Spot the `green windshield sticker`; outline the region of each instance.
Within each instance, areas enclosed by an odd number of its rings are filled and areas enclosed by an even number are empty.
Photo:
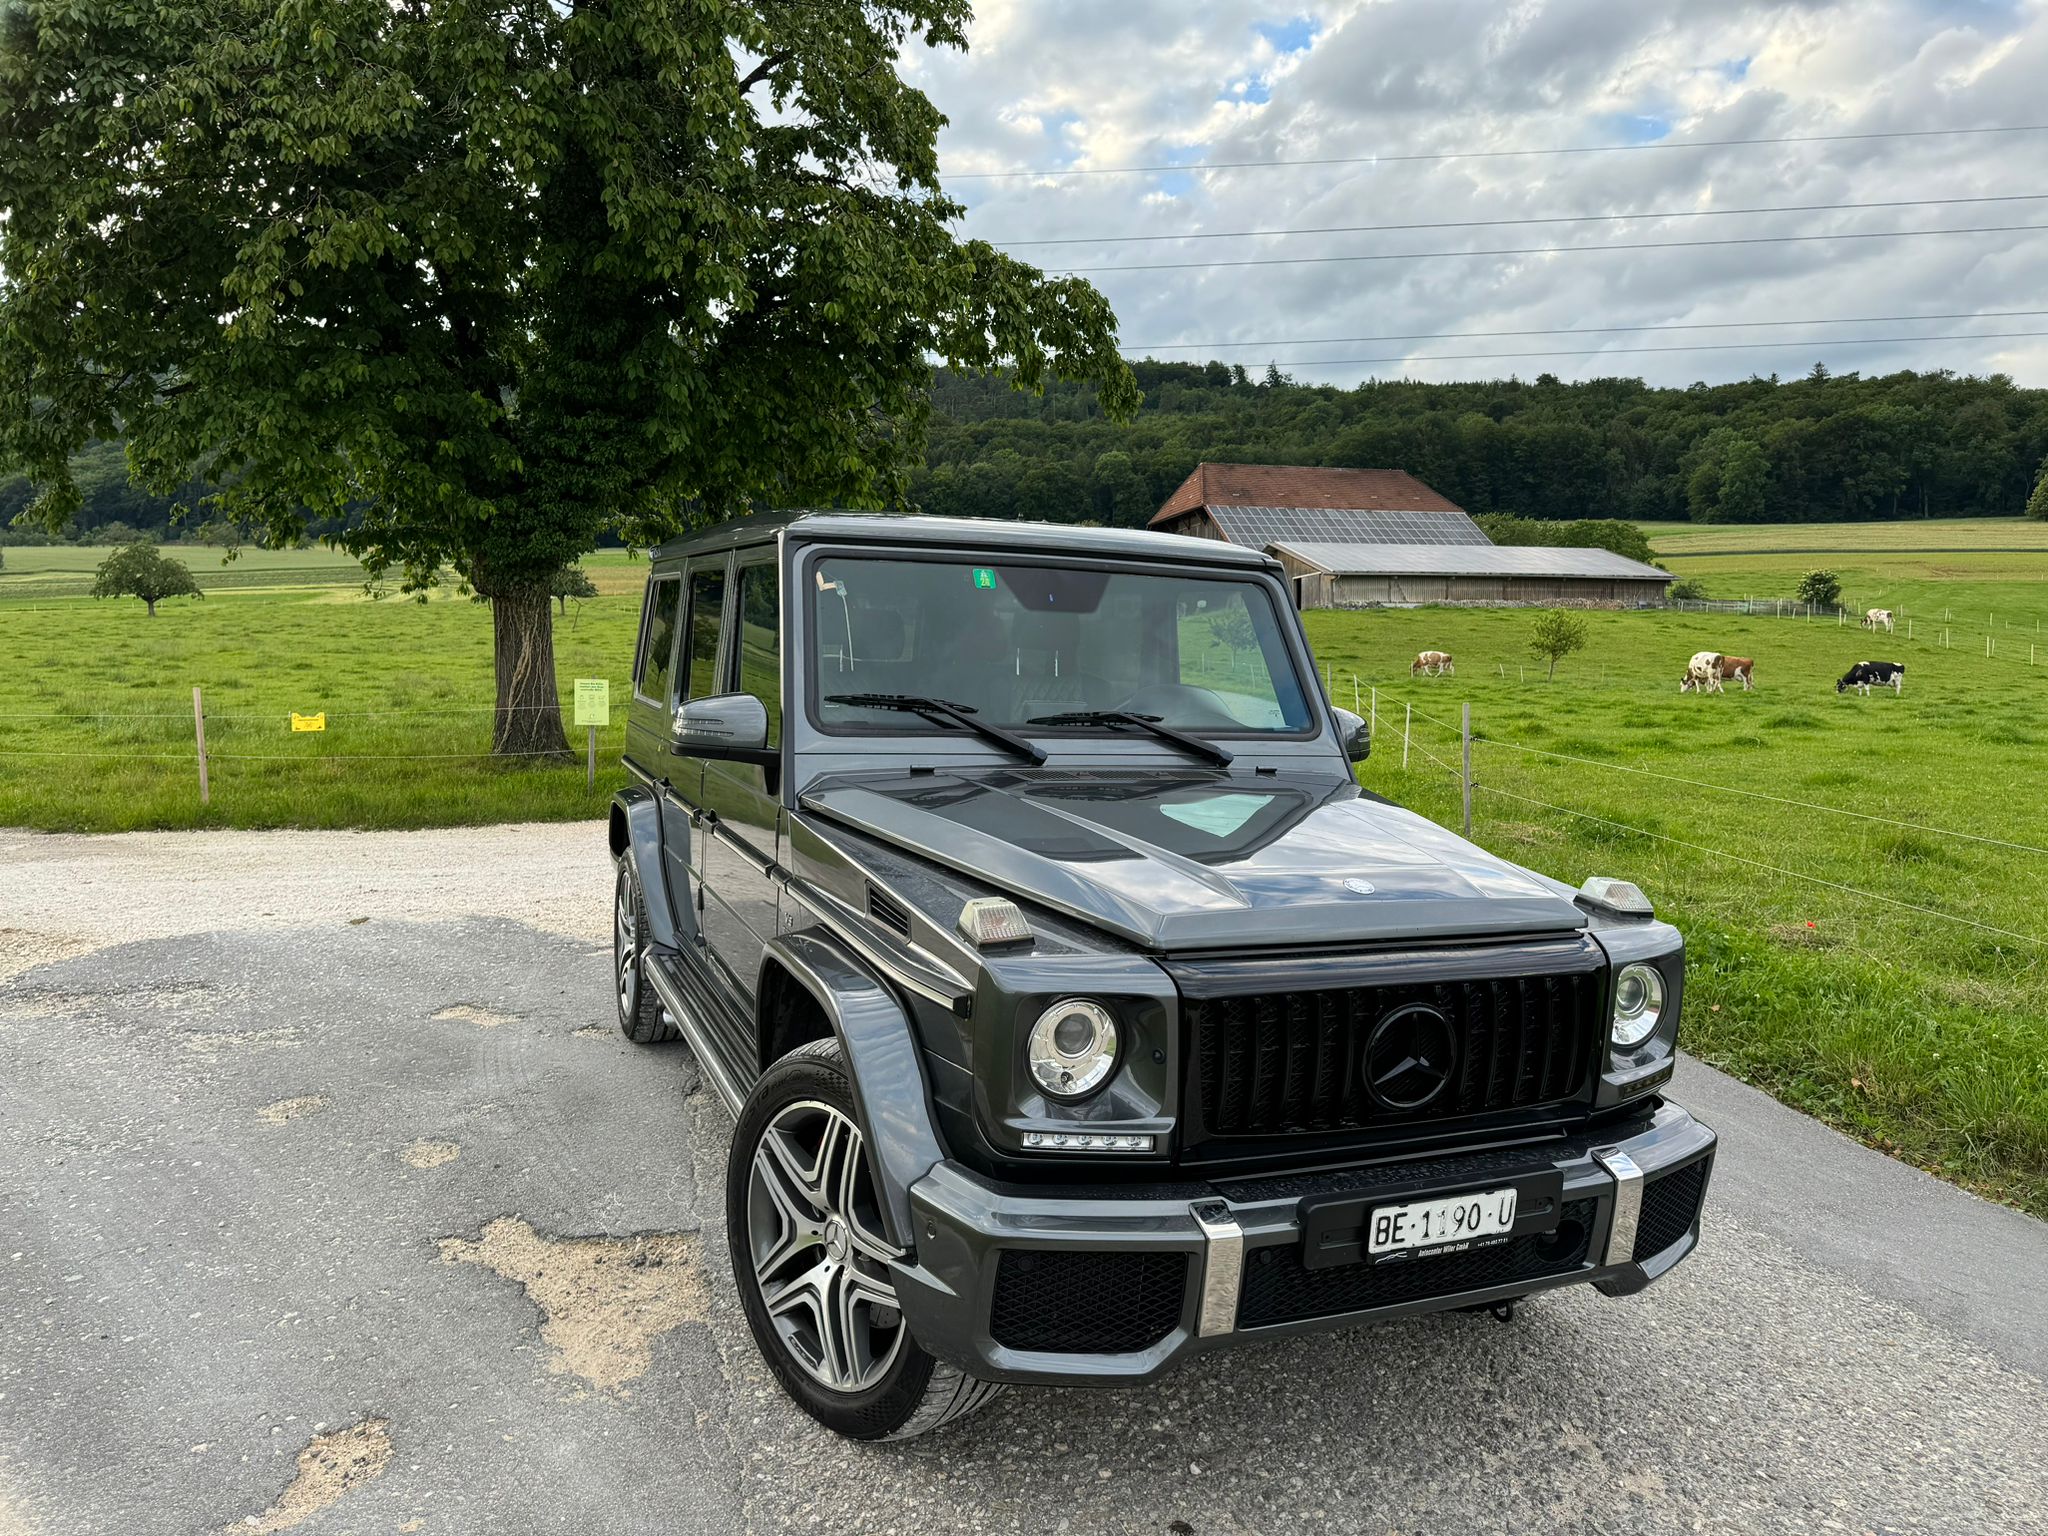
[[[1232,793],[1214,796],[1196,801],[1167,803],[1160,806],[1162,814],[1192,828],[1217,837],[1225,837],[1239,830],[1255,815],[1272,801],[1275,797],[1251,794]]]
[[[976,589],[994,591],[997,585],[996,574],[992,568],[973,568],[973,578]]]

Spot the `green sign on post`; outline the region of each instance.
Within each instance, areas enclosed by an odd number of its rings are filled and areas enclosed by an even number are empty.
[[[973,568],[973,578],[975,587],[979,590],[995,590],[997,583],[996,574],[992,568],[978,568]]]
[[[574,724],[578,726],[603,727],[609,725],[609,681],[605,679],[579,679],[574,683]]]

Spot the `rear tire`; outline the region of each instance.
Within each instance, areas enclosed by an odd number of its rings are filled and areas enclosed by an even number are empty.
[[[644,896],[631,861],[623,856],[618,860],[614,910],[614,992],[619,1024],[625,1037],[636,1044],[662,1043],[680,1038],[680,1030],[668,1015],[646,976],[648,933],[648,920]]]
[[[879,1205],[845,1061],[837,1040],[827,1038],[801,1045],[770,1067],[747,1100],[735,1127],[727,1171],[727,1234],[735,1280],[756,1345],[786,1393],[810,1416],[839,1435],[862,1440],[900,1440],[920,1435],[978,1409],[1002,1390],[935,1359],[914,1340],[896,1302],[889,1262],[900,1256],[883,1235]]]

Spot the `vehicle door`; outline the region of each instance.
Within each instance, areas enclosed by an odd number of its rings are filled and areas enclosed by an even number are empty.
[[[767,750],[776,757],[707,758],[702,785],[704,896],[701,919],[713,967],[743,1017],[751,1019],[764,948],[776,933],[784,830],[780,795],[781,697],[781,592],[777,556],[772,548],[736,555],[725,602],[725,649],[715,674],[700,680],[693,661],[690,697],[739,692],[762,700],[768,720]]]
[[[680,567],[652,574],[647,591],[629,715],[628,757],[647,774],[658,800],[662,832],[662,880],[677,933],[687,948],[697,933],[692,877],[692,813],[702,764],[679,758],[672,747],[680,640],[683,624],[684,576]],[[679,774],[688,798],[677,788]]]
[[[664,744],[665,786],[663,805],[664,856],[670,873],[670,888],[678,904],[689,908],[684,929],[694,941],[687,954],[698,971],[708,971],[702,922],[703,899],[702,758],[678,747],[673,732]],[[693,670],[703,674],[715,665],[722,620],[726,554],[691,559],[681,578],[677,649],[671,686],[671,715],[689,695]]]

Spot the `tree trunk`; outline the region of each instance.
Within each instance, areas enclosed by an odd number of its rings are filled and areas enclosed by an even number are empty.
[[[147,612],[147,616],[152,618],[156,616],[156,611],[157,599],[151,598],[145,598]]]
[[[494,627],[496,702],[492,748],[494,754],[530,757],[539,754],[569,754],[561,717],[552,640],[552,602],[545,585],[491,595],[490,602]]]

